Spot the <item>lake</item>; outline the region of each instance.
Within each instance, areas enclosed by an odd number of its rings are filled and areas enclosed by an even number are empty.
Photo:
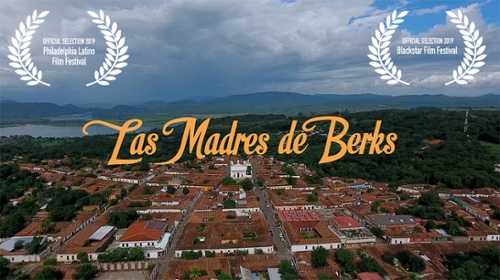
[[[41,125],[20,125],[18,126],[6,127],[0,128],[0,136],[4,136],[27,135],[34,137],[81,137],[85,136],[82,132],[82,126],[63,126]],[[88,136],[96,135],[115,134],[117,133],[116,130],[100,125],[93,125],[87,128]],[[142,127],[135,132],[144,132],[148,131],[152,129],[151,127]]]

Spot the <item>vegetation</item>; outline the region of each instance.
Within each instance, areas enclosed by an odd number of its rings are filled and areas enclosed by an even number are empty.
[[[81,252],[77,254],[77,257],[81,264],[82,263],[88,263],[89,261],[88,254],[85,252]]]
[[[295,280],[300,279],[297,269],[294,267],[290,260],[285,259],[280,261],[278,272],[281,274],[281,279],[284,280]]]
[[[308,195],[306,198],[307,201],[310,202],[317,202],[318,200],[318,196],[316,192],[312,192],[314,193]]]
[[[221,274],[218,276],[218,280],[230,280],[234,279],[229,275],[225,274]]]
[[[33,280],[45,280],[49,279],[54,280],[59,280],[63,279],[64,275],[64,273],[60,271],[49,266],[45,266],[39,273],[34,276]]]
[[[223,202],[223,208],[226,209],[232,209],[237,208],[237,206],[236,202],[230,199],[225,197],[224,201]]]
[[[93,280],[98,273],[98,270],[96,266],[91,265],[90,263],[84,263],[80,265],[76,268],[76,273],[71,276],[75,280]]]
[[[98,261],[101,262],[110,262],[115,263],[113,262],[129,261],[133,261],[144,260],[145,258],[143,249],[141,247],[125,248],[119,248],[121,247],[108,251],[98,255]]]
[[[374,258],[363,255],[361,255],[361,260],[359,264],[358,265],[358,270],[362,272],[376,272],[380,274],[384,273],[383,272],[383,270],[379,263],[374,259]]]
[[[10,261],[6,258],[2,256],[0,256],[0,275],[6,276],[10,275],[11,271],[10,266],[9,268]]]
[[[192,260],[200,258],[204,255],[203,254],[201,251],[183,251],[181,256],[183,259]]]
[[[242,185],[243,190],[248,191],[252,190],[253,188],[253,184],[251,180],[247,178],[240,182],[241,187]]]
[[[331,280],[331,278],[328,274],[324,273],[320,273],[318,276],[318,279],[321,280]]]
[[[195,279],[195,278],[208,275],[208,272],[204,270],[201,270],[197,268],[192,268],[192,269],[186,272],[183,278],[184,279]]]
[[[417,204],[413,205],[409,207],[402,207],[397,209],[396,214],[403,215],[412,215],[424,219],[431,219],[436,221],[442,221],[445,216],[442,207],[444,204],[439,197],[438,193],[434,191],[422,193],[418,200]]]
[[[128,228],[132,222],[133,222],[139,218],[139,214],[134,210],[129,210],[127,211],[115,211],[110,213],[108,219],[108,224],[114,226],[118,228]]]
[[[189,190],[187,187],[184,187],[182,191],[182,194],[185,195],[189,194],[190,191]]]
[[[375,235],[375,236],[379,238],[383,238],[385,233],[384,232],[380,227],[372,227],[371,229],[370,227],[370,232]]]
[[[449,278],[452,280],[490,280],[497,279],[500,274],[499,262],[500,256],[500,248],[491,246],[492,247],[484,247],[477,251],[468,252],[468,253],[455,252],[445,256],[445,265],[450,270],[450,274]]]
[[[396,257],[401,264],[411,272],[421,272],[425,269],[426,265],[424,261],[419,257],[414,255],[408,251],[404,250],[404,251],[397,252]]]
[[[354,257],[352,253],[346,249],[340,248],[335,253],[335,260],[339,265],[344,273],[352,275],[356,270],[357,269],[356,264],[354,261]]]
[[[237,183],[234,179],[229,176],[227,176],[223,179],[222,184],[223,185],[237,185]]]
[[[312,263],[313,267],[319,268],[320,267],[324,267],[326,266],[329,253],[327,249],[322,246],[320,246],[311,251],[311,253]]]
[[[387,252],[382,256],[382,260],[387,263],[393,265],[394,265],[395,259],[395,255],[391,254],[393,253]]]
[[[57,259],[55,258],[48,258],[43,261],[43,265],[47,266],[56,265],[57,263]]]

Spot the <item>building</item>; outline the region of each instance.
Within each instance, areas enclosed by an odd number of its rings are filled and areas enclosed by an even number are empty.
[[[347,216],[335,216],[326,220],[333,228],[334,233],[340,238],[343,247],[350,247],[367,246],[375,244],[376,238],[371,232],[364,227],[357,221],[351,217]]]
[[[279,216],[283,225],[285,235],[289,241],[290,247],[292,253],[297,252],[311,251],[320,246],[321,246],[327,249],[336,249],[341,247],[341,241],[339,238],[325,222],[314,212],[299,210],[294,210],[290,211],[280,211]]]
[[[23,246],[33,241],[34,235],[29,237],[14,237],[5,239],[0,245],[0,256],[4,257],[13,263],[28,262],[38,262],[42,260],[50,253],[50,249],[44,249],[41,253],[37,254],[29,254],[23,249],[16,249],[16,243],[21,243],[22,241]],[[47,243],[47,236],[40,236],[40,245],[45,246]]]
[[[418,224],[413,216],[407,215],[396,215],[376,214],[373,215],[368,215],[366,218],[366,222],[370,225],[374,227],[379,227],[383,230],[387,228],[395,228],[412,227]]]
[[[140,247],[144,248],[145,256],[149,258],[158,258],[164,256],[168,245],[170,244],[171,232],[167,231],[167,224],[162,222],[151,221],[137,222],[132,224],[118,240],[118,246],[123,248],[134,247]],[[176,221],[174,227],[179,223]]]
[[[362,272],[357,274],[357,280],[384,280],[384,278],[377,273],[375,272]]]
[[[230,177],[237,180],[250,179],[252,179],[252,166],[250,162],[245,160],[246,161],[240,162],[238,159],[235,164],[234,161],[230,161],[229,165],[230,169]]]
[[[181,257],[184,252],[196,251],[201,251],[203,256],[210,254],[220,256],[234,254],[240,251],[245,251],[249,254],[254,254],[260,252],[267,254],[274,252],[274,245],[268,229],[267,222],[263,213],[255,213],[248,216],[243,216],[237,217],[235,212],[223,212],[219,210],[212,211],[194,212],[189,218],[188,222],[185,226],[175,251],[175,257]]]

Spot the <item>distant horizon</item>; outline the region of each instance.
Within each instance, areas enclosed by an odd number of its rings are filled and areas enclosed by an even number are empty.
[[[270,93],[271,94],[276,93],[295,94],[311,96],[330,95],[344,96],[367,95],[394,97],[425,96],[440,96],[464,98],[472,98],[490,95],[498,95],[500,98],[500,92],[495,93],[491,92],[479,95],[465,95],[461,96],[453,95],[449,95],[441,93],[428,93],[418,94],[396,95],[373,93],[368,92],[347,94],[330,93],[312,94],[298,92],[276,91],[264,91],[260,92],[255,92],[222,96],[195,96],[191,98],[187,98],[172,100],[149,100],[141,102],[116,103],[102,102],[74,103],[71,102],[67,103],[44,101],[22,101],[0,96],[0,102],[9,101],[20,103],[51,103],[60,106],[70,105],[87,108],[109,108],[117,106],[135,106],[152,102],[159,102],[170,103],[184,101],[192,101],[196,103],[200,103],[209,102],[218,99],[237,96],[244,96],[249,95]],[[99,105],[93,107],[89,105]]]

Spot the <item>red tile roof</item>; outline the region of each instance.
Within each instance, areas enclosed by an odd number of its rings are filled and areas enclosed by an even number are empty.
[[[384,280],[384,278],[377,273],[375,272],[365,272],[361,273],[358,273],[357,276],[359,280]]]
[[[156,229],[158,222],[149,221],[151,222],[138,222],[131,225],[124,234],[119,240],[119,242],[129,242],[150,241],[158,241],[161,237],[165,228],[160,229]],[[152,223],[152,229],[147,229],[146,227],[148,223]]]
[[[354,228],[361,227],[361,224],[352,218],[348,216],[336,216],[338,217],[333,217],[329,219],[329,220],[335,228],[339,229]]]

